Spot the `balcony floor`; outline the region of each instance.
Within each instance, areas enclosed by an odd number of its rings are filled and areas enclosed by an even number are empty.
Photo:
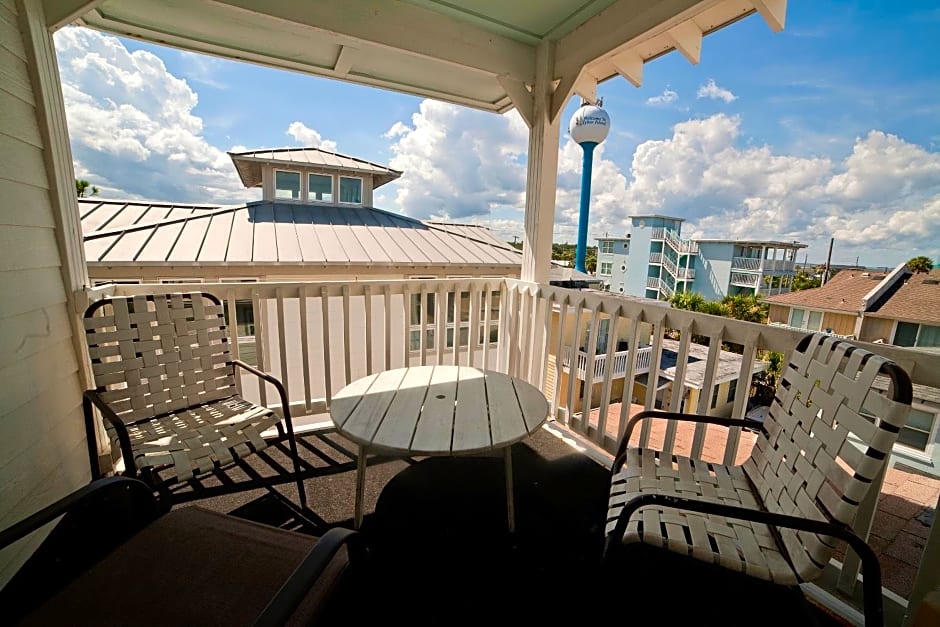
[[[512,538],[507,530],[502,458],[478,457],[395,460],[377,459],[367,470],[366,515],[362,530],[371,551],[369,564],[353,595],[338,604],[337,624],[366,622],[436,624],[525,620],[528,624],[621,620],[645,624],[651,615],[683,609],[686,617],[672,613],[668,623],[686,619],[725,624],[754,624],[756,615],[763,624],[839,625],[790,591],[748,581],[710,566],[694,569],[664,554],[640,552],[631,558],[637,569],[622,569],[604,586],[600,563],[609,471],[544,429],[513,448],[518,532]],[[355,489],[355,466],[348,454],[355,447],[334,433],[304,436],[307,454],[314,449],[340,466],[333,472],[306,480],[310,508],[321,520],[313,526],[301,526],[279,501],[263,490],[198,501],[198,505],[267,523],[316,534],[331,526],[351,527]],[[293,499],[295,490],[289,483],[278,489]],[[701,575],[690,580],[684,577],[689,572]]]

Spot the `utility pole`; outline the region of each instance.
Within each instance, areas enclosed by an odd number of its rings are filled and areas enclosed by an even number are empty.
[[[830,241],[829,249],[824,271],[823,276],[821,281],[821,285],[825,285],[828,281],[833,247],[834,242],[834,238],[831,238]]]

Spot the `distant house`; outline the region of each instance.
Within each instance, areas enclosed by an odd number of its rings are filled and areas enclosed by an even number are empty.
[[[737,294],[777,294],[789,291],[795,268],[796,252],[807,245],[796,242],[752,239],[685,239],[681,235],[682,218],[659,215],[631,215],[631,232],[624,237],[598,237],[597,273],[606,291],[650,298],[667,299],[677,292],[698,292],[710,301]]]
[[[930,351],[940,351],[940,268],[929,273],[913,274],[904,263],[889,272],[876,272],[857,270],[842,270],[822,287],[766,297],[769,306],[769,324],[811,331],[819,331],[867,342],[884,343]],[[901,446],[895,449],[933,474],[940,471],[940,390],[915,384],[913,410],[899,438]]]

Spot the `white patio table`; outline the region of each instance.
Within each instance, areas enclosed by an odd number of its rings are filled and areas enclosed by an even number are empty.
[[[511,445],[523,439],[541,426],[548,416],[548,401],[538,389],[524,381],[498,372],[462,366],[421,366],[384,371],[352,382],[333,397],[330,412],[338,432],[358,444],[355,528],[361,527],[367,453],[406,456],[450,456],[503,450],[506,480],[507,511],[510,532],[515,531]]]

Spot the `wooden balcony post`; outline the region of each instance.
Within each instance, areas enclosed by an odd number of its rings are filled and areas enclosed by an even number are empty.
[[[521,280],[548,284],[552,244],[560,132],[559,115],[552,115],[554,52],[554,43],[544,40],[537,49],[536,62],[536,82],[531,94],[532,102],[532,113],[529,132],[526,192],[524,245]]]

